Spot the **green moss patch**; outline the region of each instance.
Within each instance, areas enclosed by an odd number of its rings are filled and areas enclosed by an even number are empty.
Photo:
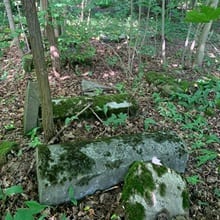
[[[126,206],[127,214],[126,212],[127,218],[127,220],[144,220],[145,218],[145,211],[143,206],[139,203],[134,203],[136,204],[127,204]]]
[[[150,194],[156,187],[155,185],[151,171],[148,170],[143,162],[134,162],[131,166],[125,178],[125,181],[122,193],[122,200],[124,201],[128,201],[131,195],[135,193],[137,193],[145,197],[150,200],[151,199]]]
[[[188,209],[189,207],[189,195],[187,191],[188,190],[184,190],[182,193],[182,200],[183,198],[182,203],[184,209]]]
[[[158,176],[159,177],[160,177],[166,173],[167,173],[168,170],[167,167],[154,164],[152,164],[153,168],[156,172]]]
[[[33,55],[31,54],[25,54],[26,55],[23,55],[22,60],[22,64],[23,70],[26,72],[24,73],[28,73],[32,71],[34,67],[33,62]]]
[[[13,149],[17,147],[19,145],[15,142],[7,141],[2,141],[4,142],[0,143],[0,166],[2,166],[5,162],[6,164],[6,157],[9,152]]]
[[[161,197],[164,197],[166,193],[166,188],[167,188],[165,183],[161,183],[159,186],[159,192]]]
[[[193,86],[193,82],[191,82],[184,80],[178,79],[170,74],[159,72],[147,72],[145,75],[145,79],[151,84],[155,85],[156,86],[161,90],[164,95],[170,95],[177,92],[186,92],[190,90]]]
[[[129,107],[121,107],[112,109],[108,107],[107,115],[111,115],[113,113],[117,114],[118,113],[122,112],[126,113],[135,114],[137,107],[136,101],[127,94],[114,94],[110,95],[102,95],[90,97],[82,96],[58,100],[54,100],[53,104],[53,108],[54,118],[64,118],[70,116],[76,115],[79,112],[85,107],[89,104],[91,103],[91,107],[95,112],[99,113],[99,116],[106,116],[104,112],[104,107],[107,103],[114,102],[120,104],[120,103],[124,103],[125,101],[131,104],[131,106]],[[93,116],[93,114],[91,110],[87,109],[80,115],[86,118]]]

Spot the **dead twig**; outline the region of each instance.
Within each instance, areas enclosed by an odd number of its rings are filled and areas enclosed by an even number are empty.
[[[103,124],[104,124],[103,121],[97,114],[90,106],[89,108],[98,120]]]
[[[56,140],[61,134],[66,129],[71,125],[71,121],[70,123],[64,125],[60,130],[48,143],[48,145],[53,144]],[[79,116],[89,108],[92,106],[92,103],[90,103],[86,106],[79,112],[73,117],[76,118]]]

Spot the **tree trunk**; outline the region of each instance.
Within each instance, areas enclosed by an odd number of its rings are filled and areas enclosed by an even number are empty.
[[[41,3],[41,9],[45,11],[46,13],[45,17],[46,23],[45,29],[46,31],[46,36],[49,42],[50,48],[50,52],[53,69],[55,76],[56,74],[57,76],[61,69],[60,56],[60,54],[57,43],[57,40],[55,36],[55,33],[53,25],[52,26],[53,21],[49,7],[49,3],[48,0],[42,0]]]
[[[54,134],[54,129],[53,114],[51,98],[49,85],[48,76],[46,68],[46,64],[44,55],[44,51],[42,41],[39,22],[37,17],[37,13],[36,9],[35,0],[22,0],[22,2],[24,9],[27,22],[27,26],[29,31],[30,36],[30,40],[33,57],[34,64],[38,82],[39,87],[40,97],[42,112],[42,122],[44,133],[44,141],[46,142],[52,138]]]
[[[17,35],[16,37],[16,32],[14,20],[11,8],[11,5],[9,0],[4,0],[4,4],[5,6],[8,19],[10,28],[11,31],[14,36],[13,44],[14,42],[15,44],[16,45],[18,49],[20,54],[22,55],[22,52],[20,48],[19,39]]]
[[[205,24],[203,28],[199,38],[198,41],[198,48],[196,53],[196,57],[195,66],[202,66],[203,61],[204,59],[205,51],[205,47],[208,36],[213,22],[211,20],[210,22]],[[209,2],[209,6],[216,8],[218,4],[219,0],[210,0]]]
[[[161,47],[162,51],[162,56],[161,63],[164,64],[166,63],[166,49],[165,34],[165,0],[162,0],[162,28],[161,32],[162,40],[162,49]]]

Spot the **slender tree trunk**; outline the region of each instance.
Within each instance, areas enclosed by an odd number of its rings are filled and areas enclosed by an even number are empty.
[[[161,32],[162,40],[162,58],[161,63],[164,64],[166,63],[166,46],[165,42],[166,44],[165,39],[165,0],[162,0],[162,28]]]
[[[59,75],[60,71],[61,71],[60,54],[57,43],[57,39],[56,39],[53,25],[53,21],[50,10],[49,5],[49,4],[48,0],[42,0],[42,6],[41,4],[42,10],[46,11],[46,17],[45,15],[46,20],[46,24],[45,28],[46,32],[46,36],[49,42],[50,48],[50,52],[53,69],[55,75]]]
[[[41,34],[39,22],[37,17],[37,13],[36,9],[35,0],[22,0],[23,7],[24,7],[28,30],[29,30],[31,47],[32,51],[34,64],[37,77],[40,95],[42,115],[42,121],[44,133],[44,137],[46,143],[47,142],[53,137],[54,133],[54,129],[53,114],[51,97],[47,72],[43,46]]]
[[[211,20],[209,23],[205,24],[203,28],[199,38],[198,41],[198,48],[196,53],[196,57],[195,66],[202,66],[202,64],[204,59],[205,51],[205,47],[208,36],[213,22]],[[209,2],[209,6],[216,8],[218,4],[219,0],[210,0]]]
[[[16,45],[18,49],[20,54],[22,55],[22,50],[20,48],[19,39],[17,35],[16,37],[16,30],[13,16],[11,8],[10,0],[4,0],[4,4],[5,6],[8,19],[11,32],[14,36],[13,44],[14,42],[15,44]]]

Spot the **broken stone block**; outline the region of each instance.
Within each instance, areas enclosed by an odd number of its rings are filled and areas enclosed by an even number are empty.
[[[23,55],[22,60],[22,65],[23,69],[25,72],[26,73],[30,73],[33,69],[34,65],[33,64],[33,55],[29,53],[30,54],[27,54]]]
[[[126,219],[131,220],[135,219],[142,220],[169,219],[173,218],[177,216],[188,217],[189,213],[189,201],[187,188],[186,183],[183,179],[178,173],[173,170],[164,166],[157,165],[152,163],[146,163],[135,161],[129,169],[129,170],[125,178],[122,194],[122,199],[125,207]]]
[[[95,113],[96,112],[99,116],[100,117],[106,117],[106,115],[110,115],[113,113],[117,114],[122,112],[124,113],[128,113],[132,115],[136,113],[138,107],[136,102],[135,99],[130,97],[130,95],[126,94],[111,94],[107,95],[101,95],[89,97],[87,96],[81,96],[61,99],[53,100],[53,114],[54,118],[58,118],[65,119],[63,118],[74,116],[89,104],[91,103],[91,107]],[[90,117],[94,117],[93,113],[90,109],[86,109],[80,116],[86,118]],[[106,114],[105,111],[105,107],[106,109]]]
[[[97,95],[97,90],[107,91],[111,91],[116,89],[113,87],[106,86],[101,84],[97,82],[95,82],[88,80],[83,79],[81,84],[83,93],[86,95],[93,96]]]
[[[61,144],[37,147],[37,158],[36,162],[37,168],[39,199],[41,203],[50,205],[55,204],[59,204],[70,200],[68,193],[70,187],[72,187],[74,191],[74,195],[75,199],[80,199],[87,195],[93,194],[96,190],[103,190],[108,188],[123,181],[124,176],[128,170],[129,166],[135,161],[150,161],[153,157],[157,157],[165,165],[179,172],[184,172],[188,156],[183,142],[175,134],[165,133],[154,133],[152,134],[145,133],[141,134],[137,134],[106,138],[90,141],[78,141],[67,144]]]
[[[38,126],[38,118],[40,103],[39,95],[38,86],[37,82],[33,82],[29,81],[28,84],[26,92],[25,102],[24,111],[24,134],[26,134],[32,129]]]

